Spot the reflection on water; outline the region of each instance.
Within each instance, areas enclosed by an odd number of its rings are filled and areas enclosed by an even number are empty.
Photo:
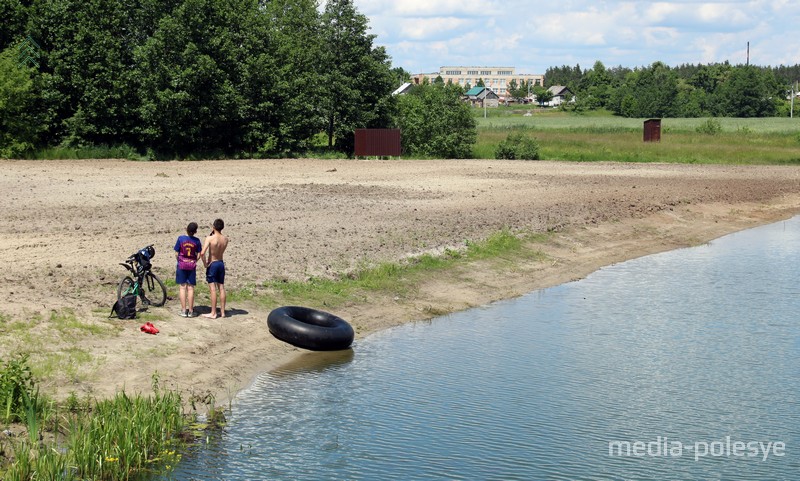
[[[276,377],[296,375],[303,373],[319,373],[336,366],[344,365],[352,361],[354,357],[354,352],[352,348],[339,351],[309,352],[304,352],[293,359],[270,372],[271,375]]]
[[[386,331],[359,341],[352,352],[309,354],[275,372],[263,374],[238,397],[225,433],[189,453],[170,479],[269,480],[389,479],[480,480],[685,480],[689,479],[768,480],[796,479],[800,464],[800,329],[797,322],[800,293],[800,222],[796,219],[728,236],[705,246],[646,257],[602,269],[583,280],[532,293],[521,298]]]

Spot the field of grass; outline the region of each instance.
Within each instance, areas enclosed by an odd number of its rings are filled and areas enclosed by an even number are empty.
[[[700,163],[753,164],[800,164],[800,118],[761,118],[753,119],[731,118],[698,118],[662,119],[661,142],[643,142],[643,119],[628,119],[600,113],[589,115],[576,115],[554,110],[547,111],[533,110],[531,117],[522,115],[528,110],[520,109],[500,108],[486,118],[478,117],[478,141],[474,149],[474,156],[478,158],[494,158],[495,147],[512,132],[519,132],[538,140],[543,160]],[[709,122],[718,126],[718,131],[708,134],[705,128]]]

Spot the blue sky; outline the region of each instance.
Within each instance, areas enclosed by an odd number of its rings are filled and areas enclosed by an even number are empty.
[[[586,70],[598,59],[608,66],[638,67],[660,61],[672,66],[684,63],[707,63],[728,61],[734,64],[744,64],[747,58],[747,42],[750,41],[750,63],[757,65],[800,65],[800,3],[796,0],[764,1],[675,1],[667,2],[570,0],[543,2],[526,0],[354,0],[356,7],[370,19],[370,33],[377,35],[375,44],[385,46],[392,59],[392,64],[413,73],[438,71],[440,65],[515,66],[518,73],[544,73],[548,67],[579,64]]]

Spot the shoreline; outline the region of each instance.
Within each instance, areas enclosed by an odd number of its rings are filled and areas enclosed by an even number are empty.
[[[354,325],[357,341],[374,332],[513,297],[580,278],[604,266],[652,253],[700,244],[733,232],[800,214],[800,168],[781,166],[586,163],[479,160],[357,160],[281,159],[146,163],[108,159],[71,161],[0,161],[5,173],[0,179],[6,224],[0,238],[11,258],[0,275],[0,296],[6,300],[0,312],[0,353],[28,352],[43,377],[42,391],[60,400],[69,396],[107,398],[119,391],[150,393],[153,373],[158,373],[162,387],[181,391],[185,400],[213,399],[219,405],[229,402],[262,372],[315,357],[271,337],[266,326],[267,314],[277,306],[265,301],[264,280],[304,281],[313,278],[329,278],[380,262],[399,262],[411,256],[461,247],[504,229],[523,234],[541,233],[527,246],[543,257],[473,261],[432,275],[409,290],[392,294],[366,293],[340,306],[306,305],[332,312]],[[252,299],[228,301],[228,317],[222,320],[178,317],[177,288],[170,287],[171,298],[163,308],[151,308],[130,322],[107,318],[122,271],[116,264],[144,245],[155,244],[154,270],[163,281],[174,278],[173,245],[189,221],[197,221],[202,229],[217,217],[224,219],[231,243],[226,255],[226,289],[254,292]],[[153,322],[161,332],[155,336],[138,331],[144,321]],[[199,312],[208,312],[208,296],[202,290],[195,301]]]
[[[358,341],[383,331],[406,324],[429,321],[440,316],[522,296],[535,291],[578,280],[608,266],[642,257],[672,250],[695,247],[744,230],[787,220],[800,214],[800,196],[790,199],[774,199],[766,204],[695,205],[680,212],[671,211],[667,215],[675,224],[665,223],[663,214],[637,219],[627,219],[614,225],[583,226],[566,232],[554,234],[551,239],[541,245],[548,254],[580,251],[575,257],[557,258],[553,261],[534,261],[512,274],[503,269],[490,269],[494,276],[511,276],[508,290],[504,291],[495,287],[486,291],[487,283],[474,284],[437,279],[430,281],[435,285],[445,282],[455,283],[462,294],[468,292],[477,299],[474,303],[463,296],[456,300],[458,307],[430,316],[406,320],[390,325],[362,331],[356,337],[353,351],[357,350]],[[316,352],[293,348],[294,352],[290,352],[278,357],[251,374],[248,382],[241,384],[233,395],[224,400],[234,405],[238,393],[251,387],[260,375],[271,372],[300,371],[325,365],[342,357],[340,352]],[[363,305],[352,306],[352,313],[356,316],[371,309]],[[597,234],[606,241],[592,246],[587,240]],[[541,280],[528,280],[528,274],[543,274]],[[652,229],[654,221],[661,224],[665,230],[661,232]],[[633,240],[637,247],[630,250],[616,251],[630,246]],[[477,272],[465,272],[471,276]]]

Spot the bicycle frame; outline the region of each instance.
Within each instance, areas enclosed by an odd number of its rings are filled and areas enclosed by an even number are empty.
[[[143,297],[143,293],[140,287],[143,285],[147,273],[151,269],[143,269],[136,265],[139,264],[132,255],[125,263],[118,263],[127,269],[131,275],[131,277],[134,281],[134,284],[125,292]],[[151,276],[147,278],[149,284],[148,287],[151,291],[154,287],[154,282]]]
[[[163,306],[167,299],[167,291],[166,287],[160,279],[152,271],[152,263],[150,262],[153,252],[148,255],[144,254],[143,249],[128,257],[124,262],[119,264],[127,270],[128,274],[119,282],[117,292],[117,297],[120,298],[124,295],[131,294],[138,296],[144,305]],[[145,248],[152,251],[152,245]]]

